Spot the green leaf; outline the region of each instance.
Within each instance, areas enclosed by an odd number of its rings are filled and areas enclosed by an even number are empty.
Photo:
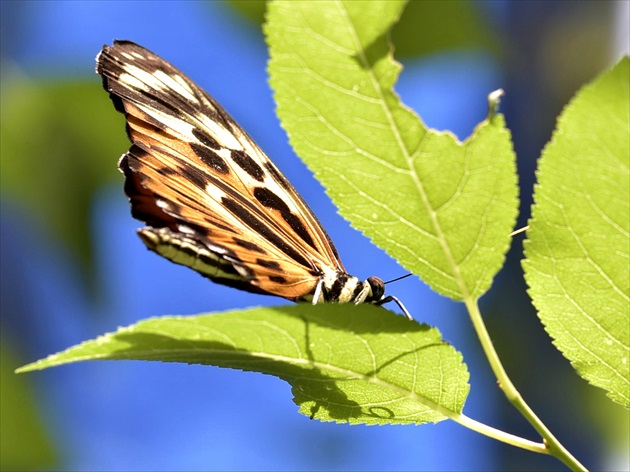
[[[508,132],[500,115],[482,123],[465,143],[460,143],[452,134],[427,130],[415,113],[402,105],[393,88],[401,67],[392,58],[388,32],[402,12],[404,1],[374,1],[271,2],[265,30],[271,57],[269,68],[280,118],[294,148],[323,185],[343,216],[412,272],[417,274],[435,290],[454,299],[477,298],[487,291],[495,274],[502,266],[517,212],[517,194],[515,161]]]
[[[412,57],[442,52],[446,50],[481,49],[492,52],[498,57],[502,52],[503,44],[493,28],[492,21],[485,13],[485,8],[478,3],[470,0],[425,0],[409,2],[399,22],[392,31],[392,38],[397,55],[401,57]],[[267,2],[263,0],[227,0],[228,5],[243,16],[257,24],[263,24]]]
[[[77,361],[101,359],[157,360],[219,366],[274,375],[291,383],[295,402],[303,414],[326,421],[374,424],[436,422],[461,411],[468,392],[468,373],[459,353],[441,339],[438,331],[371,305],[355,306],[334,305],[320,306],[302,304],[288,307],[244,310],[215,315],[173,316],[149,319],[73,347],[65,351],[21,368],[18,372],[32,371]]]
[[[63,240],[87,261],[91,252],[90,243],[90,215],[95,191],[106,181],[120,178],[115,165],[115,156],[119,156],[128,146],[123,133],[109,133],[109,128],[121,129],[121,121],[110,109],[110,101],[102,91],[97,76],[92,81],[35,82],[8,75],[3,78],[1,118],[0,123],[0,183],[4,197],[17,202],[38,218],[46,229],[51,229],[55,237]]]
[[[10,347],[11,341],[16,340],[16,336],[12,337],[8,329],[4,329],[0,347],[0,428],[0,470],[4,471],[51,470],[59,470],[62,466],[50,431],[46,430],[46,424],[40,410],[41,406],[34,395],[35,383],[24,377],[15,376],[12,372],[16,364],[15,354]]]
[[[259,25],[263,23],[267,2],[264,0],[227,0],[227,5],[251,21]]]
[[[611,399],[630,408],[630,330],[629,295],[629,179],[630,144],[629,139],[629,61],[626,57],[612,69],[581,90],[563,112],[551,141],[544,151],[539,165],[534,207],[525,248],[526,259],[523,263],[530,294],[548,333],[554,338],[554,343],[571,362],[579,375],[591,383],[606,390]]]
[[[498,58],[502,51],[503,43],[493,29],[493,23],[486,13],[486,8],[482,3],[468,0],[423,0],[409,2],[399,22],[392,31],[392,40],[395,46],[396,55],[403,57],[425,55],[444,52],[446,50],[484,50],[493,52]]]

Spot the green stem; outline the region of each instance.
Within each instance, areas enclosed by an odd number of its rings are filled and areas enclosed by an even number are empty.
[[[511,381],[504,369],[488,333],[484,323],[476,301],[466,300],[466,305],[473,324],[490,365],[498,381],[498,384],[510,402],[520,412],[542,437],[547,453],[557,458],[574,471],[586,471],[587,469],[571,455],[529,407]]]
[[[449,418],[454,421],[467,428],[504,443],[530,451],[543,454],[550,454],[550,453],[543,443],[539,443],[522,438],[491,427],[470,418],[462,414],[454,416],[450,416]]]

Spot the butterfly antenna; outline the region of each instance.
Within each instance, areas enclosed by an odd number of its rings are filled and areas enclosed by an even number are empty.
[[[384,282],[384,284],[388,284],[390,283],[395,282],[408,277],[414,274],[410,273],[408,273],[408,274],[398,277],[394,279],[392,279],[388,281]]]
[[[395,302],[409,320],[413,320],[413,318],[408,311],[404,305],[399,299],[391,295],[384,298],[378,302],[378,306],[392,301]],[[388,284],[394,282],[395,282],[413,275],[412,273],[408,273],[404,275],[388,281],[384,282],[384,284]]]

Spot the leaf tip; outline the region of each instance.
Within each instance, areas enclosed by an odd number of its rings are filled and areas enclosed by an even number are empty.
[[[35,364],[37,363],[29,363],[29,364],[22,366],[14,370],[15,375],[16,374],[20,374],[29,372],[35,370]]]

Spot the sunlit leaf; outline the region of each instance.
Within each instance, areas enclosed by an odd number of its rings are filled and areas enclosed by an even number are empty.
[[[435,290],[454,299],[477,298],[487,291],[504,260],[517,211],[517,190],[514,157],[508,132],[500,115],[482,123],[465,143],[460,143],[452,134],[428,130],[414,113],[403,105],[393,89],[401,67],[392,58],[388,32],[401,14],[405,2],[398,1],[378,2],[343,1],[309,2],[294,1],[270,3],[266,31],[271,57],[269,69],[280,118],[294,148],[325,187],[342,215],[413,273],[417,274]]]
[[[556,345],[571,362],[578,373],[591,383],[606,390],[611,398],[626,407],[630,407],[630,326],[629,295],[630,152],[629,129],[629,60],[625,58],[611,70],[583,88],[562,113],[552,140],[545,150],[539,165],[537,184],[524,264],[529,291],[541,319]]]
[[[295,402],[303,414],[326,421],[374,424],[438,422],[449,412],[460,413],[468,392],[468,373],[459,353],[442,340],[438,331],[372,305],[354,306],[341,305],[315,306],[302,304],[296,306],[245,310],[213,315],[171,316],[144,320],[19,369],[24,372],[85,360],[154,360],[218,366],[270,374],[285,380],[291,384]]]

